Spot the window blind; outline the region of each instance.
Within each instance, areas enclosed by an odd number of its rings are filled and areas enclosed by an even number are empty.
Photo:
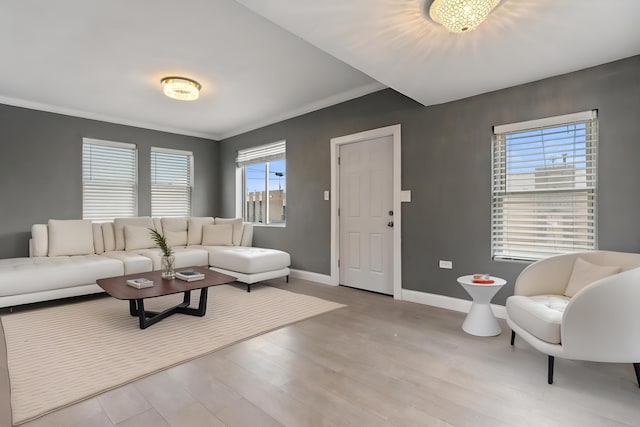
[[[243,167],[248,165],[282,159],[285,159],[286,155],[286,142],[285,140],[268,144],[241,150],[238,150],[236,162],[238,168]]]
[[[112,220],[116,217],[129,217],[137,215],[137,150],[134,144],[121,143],[83,138],[83,218],[98,221],[107,221]]]
[[[496,259],[536,260],[559,254],[596,249],[596,201],[597,123],[596,110],[572,115],[502,126],[494,127],[492,181],[492,256]]]
[[[193,153],[186,151],[173,150],[151,147],[151,191],[152,217],[185,217],[191,215],[191,204],[193,180]]]

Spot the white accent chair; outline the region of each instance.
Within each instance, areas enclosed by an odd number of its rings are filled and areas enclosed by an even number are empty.
[[[640,254],[606,251],[591,251],[579,253],[555,256],[533,263],[523,270],[516,281],[514,295],[508,298],[506,304],[507,322],[512,330],[511,343],[513,347],[516,334],[536,349],[548,355],[548,383],[553,384],[554,357],[578,360],[615,363],[632,363],[640,387]],[[584,286],[574,287],[579,282]]]

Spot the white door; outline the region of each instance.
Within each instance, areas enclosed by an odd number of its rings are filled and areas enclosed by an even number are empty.
[[[391,136],[387,136],[353,143],[341,145],[339,149],[339,273],[339,284],[392,295],[393,289],[393,141]]]

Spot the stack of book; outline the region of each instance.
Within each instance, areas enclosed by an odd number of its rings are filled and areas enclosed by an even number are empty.
[[[153,281],[149,280],[145,278],[137,278],[135,279],[130,279],[126,281],[128,285],[138,289],[146,288],[151,287],[154,285]]]
[[[175,276],[179,279],[190,282],[193,281],[202,280],[206,277],[203,273],[193,270],[184,270],[180,271],[177,271]]]

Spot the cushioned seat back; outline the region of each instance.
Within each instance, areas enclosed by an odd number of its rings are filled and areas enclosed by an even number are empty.
[[[182,247],[187,246],[188,240],[188,218],[162,218],[161,223],[163,232],[169,246],[172,247]]]
[[[157,229],[156,225],[151,217],[134,217],[132,218],[116,218],[114,221],[115,245],[115,250],[125,250],[126,248],[125,231],[124,227],[127,226],[136,227],[155,228]],[[158,230],[161,232],[161,229]]]

